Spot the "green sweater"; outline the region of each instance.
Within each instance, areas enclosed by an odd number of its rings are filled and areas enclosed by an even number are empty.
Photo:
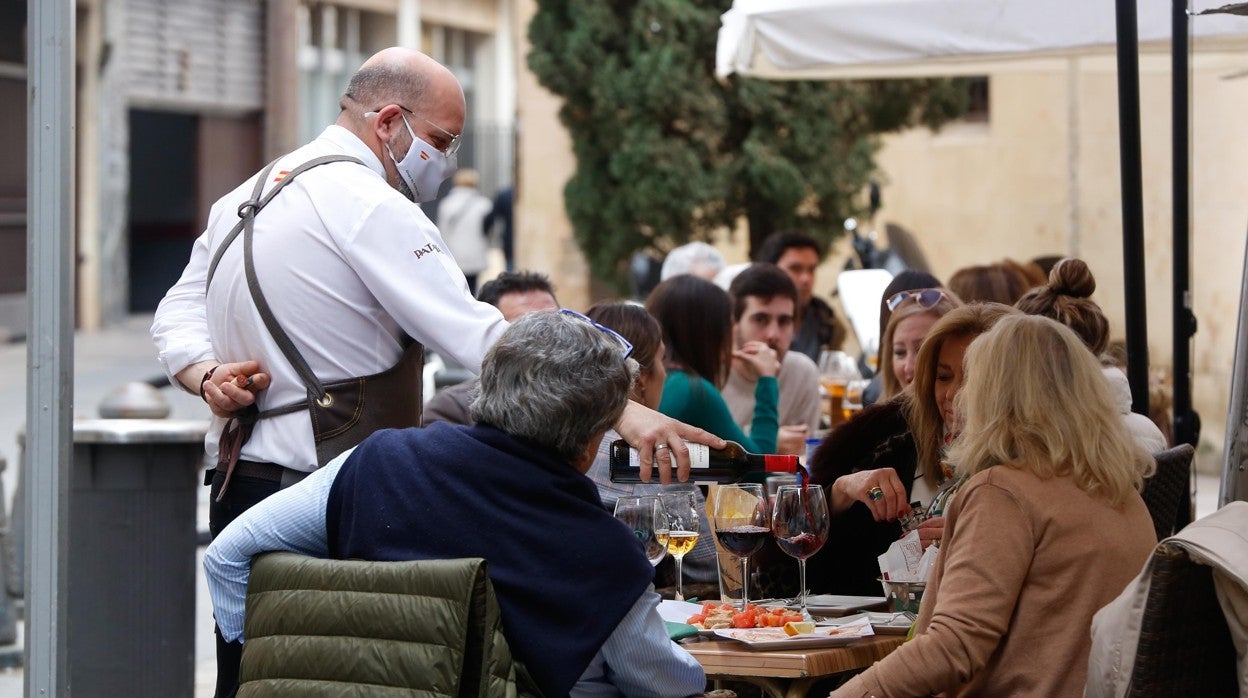
[[[660,412],[683,422],[703,429],[719,437],[738,442],[748,451],[767,454],[776,453],[778,426],[778,383],[776,377],[766,376],[758,379],[755,389],[755,404],[749,435],[745,434],[735,422],[719,391],[705,378],[691,375],[681,370],[671,370],[668,374],[659,408]]]

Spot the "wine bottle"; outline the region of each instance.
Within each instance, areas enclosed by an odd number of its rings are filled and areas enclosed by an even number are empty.
[[[724,449],[712,449],[705,445],[685,442],[689,450],[691,468],[690,481],[722,484],[739,481],[750,472],[795,473],[800,465],[796,455],[762,455],[748,452],[738,443],[729,440]],[[609,466],[611,481],[619,483],[640,483],[640,461],[638,453],[623,440],[616,440],[610,445]],[[672,464],[672,477],[675,482],[676,472],[674,458]],[[659,482],[657,472],[652,477],[652,482]]]

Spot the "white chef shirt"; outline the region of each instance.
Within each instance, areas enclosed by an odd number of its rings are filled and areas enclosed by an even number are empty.
[[[325,382],[378,373],[395,365],[402,353],[402,333],[478,372],[484,354],[508,325],[495,307],[475,300],[436,227],[418,207],[388,185],[381,162],[354,133],[336,125],[328,127],[317,139],[282,158],[269,175],[264,192],[271,190],[281,173],[322,155],[346,154],[366,163],[337,162],[319,166],[298,175],[255,217],[254,258],[259,283],[273,313],[318,378]],[[210,213],[207,229],[195,242],[189,264],[157,308],[152,330],[162,365],[171,378],[194,362],[212,359],[223,362],[257,360],[272,379],[271,387],[257,394],[261,411],[306,398],[304,385],[267,330],[252,299],[243,268],[243,235],[239,235],[223,256],[205,297],[206,272],[217,247],[238,221],[238,206],[251,197],[255,176],[216,202]],[[260,420],[239,458],[276,463],[300,471],[314,471],[317,461],[310,417],[306,411]],[[224,420],[216,418],[204,442],[209,455],[215,455]]]

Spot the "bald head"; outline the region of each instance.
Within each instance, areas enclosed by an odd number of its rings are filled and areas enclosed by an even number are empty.
[[[397,104],[405,106],[418,114],[449,109],[459,112],[458,120],[449,125],[437,124],[457,134],[463,129],[464,96],[458,80],[444,65],[419,51],[398,46],[393,46],[375,53],[352,75],[342,102],[343,110],[351,110],[352,106],[363,107],[362,111],[377,110],[388,104]],[[430,115],[425,118],[438,123]]]
[[[385,49],[370,57],[352,77],[340,102],[341,111],[336,124],[356,134],[377,157],[391,186],[403,192],[404,185],[394,164],[411,148],[415,136],[443,152],[451,144],[452,138],[463,133],[466,108],[464,95],[458,80],[447,68],[421,52],[409,48],[394,47]]]

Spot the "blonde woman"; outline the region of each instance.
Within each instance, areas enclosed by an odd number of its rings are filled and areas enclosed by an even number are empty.
[[[952,310],[932,326],[918,353],[910,390],[892,401],[869,408],[828,435],[811,458],[812,482],[823,484],[828,495],[833,529],[827,553],[817,554],[808,561],[808,577],[812,589],[826,593],[869,595],[879,594],[877,558],[903,533],[897,517],[909,513],[912,501],[929,506],[937,492],[948,493],[953,473],[943,466],[948,440],[959,431],[951,401],[962,385],[963,355],[970,342],[991,328],[1002,316],[1020,311],[998,303],[977,303]],[[920,524],[917,530],[925,547],[941,539],[944,519],[938,515]]]
[[[880,402],[886,401],[898,395],[913,380],[918,350],[933,324],[951,310],[962,305],[961,301],[948,290],[940,288],[930,288],[898,292],[885,301],[892,311],[881,340],[884,361],[881,366],[882,391]]]
[[[1156,542],[1151,520],[1137,490],[1152,467],[1152,458],[1133,444],[1118,416],[1098,362],[1069,328],[1038,316],[1007,316],[969,346],[966,358],[966,382],[956,402],[965,422],[948,455],[971,476],[947,510],[939,558],[924,597],[914,639],[837,690],[832,696],[901,695],[1079,695],[1085,682],[1092,615],[1121,591],[1147,558]]]

